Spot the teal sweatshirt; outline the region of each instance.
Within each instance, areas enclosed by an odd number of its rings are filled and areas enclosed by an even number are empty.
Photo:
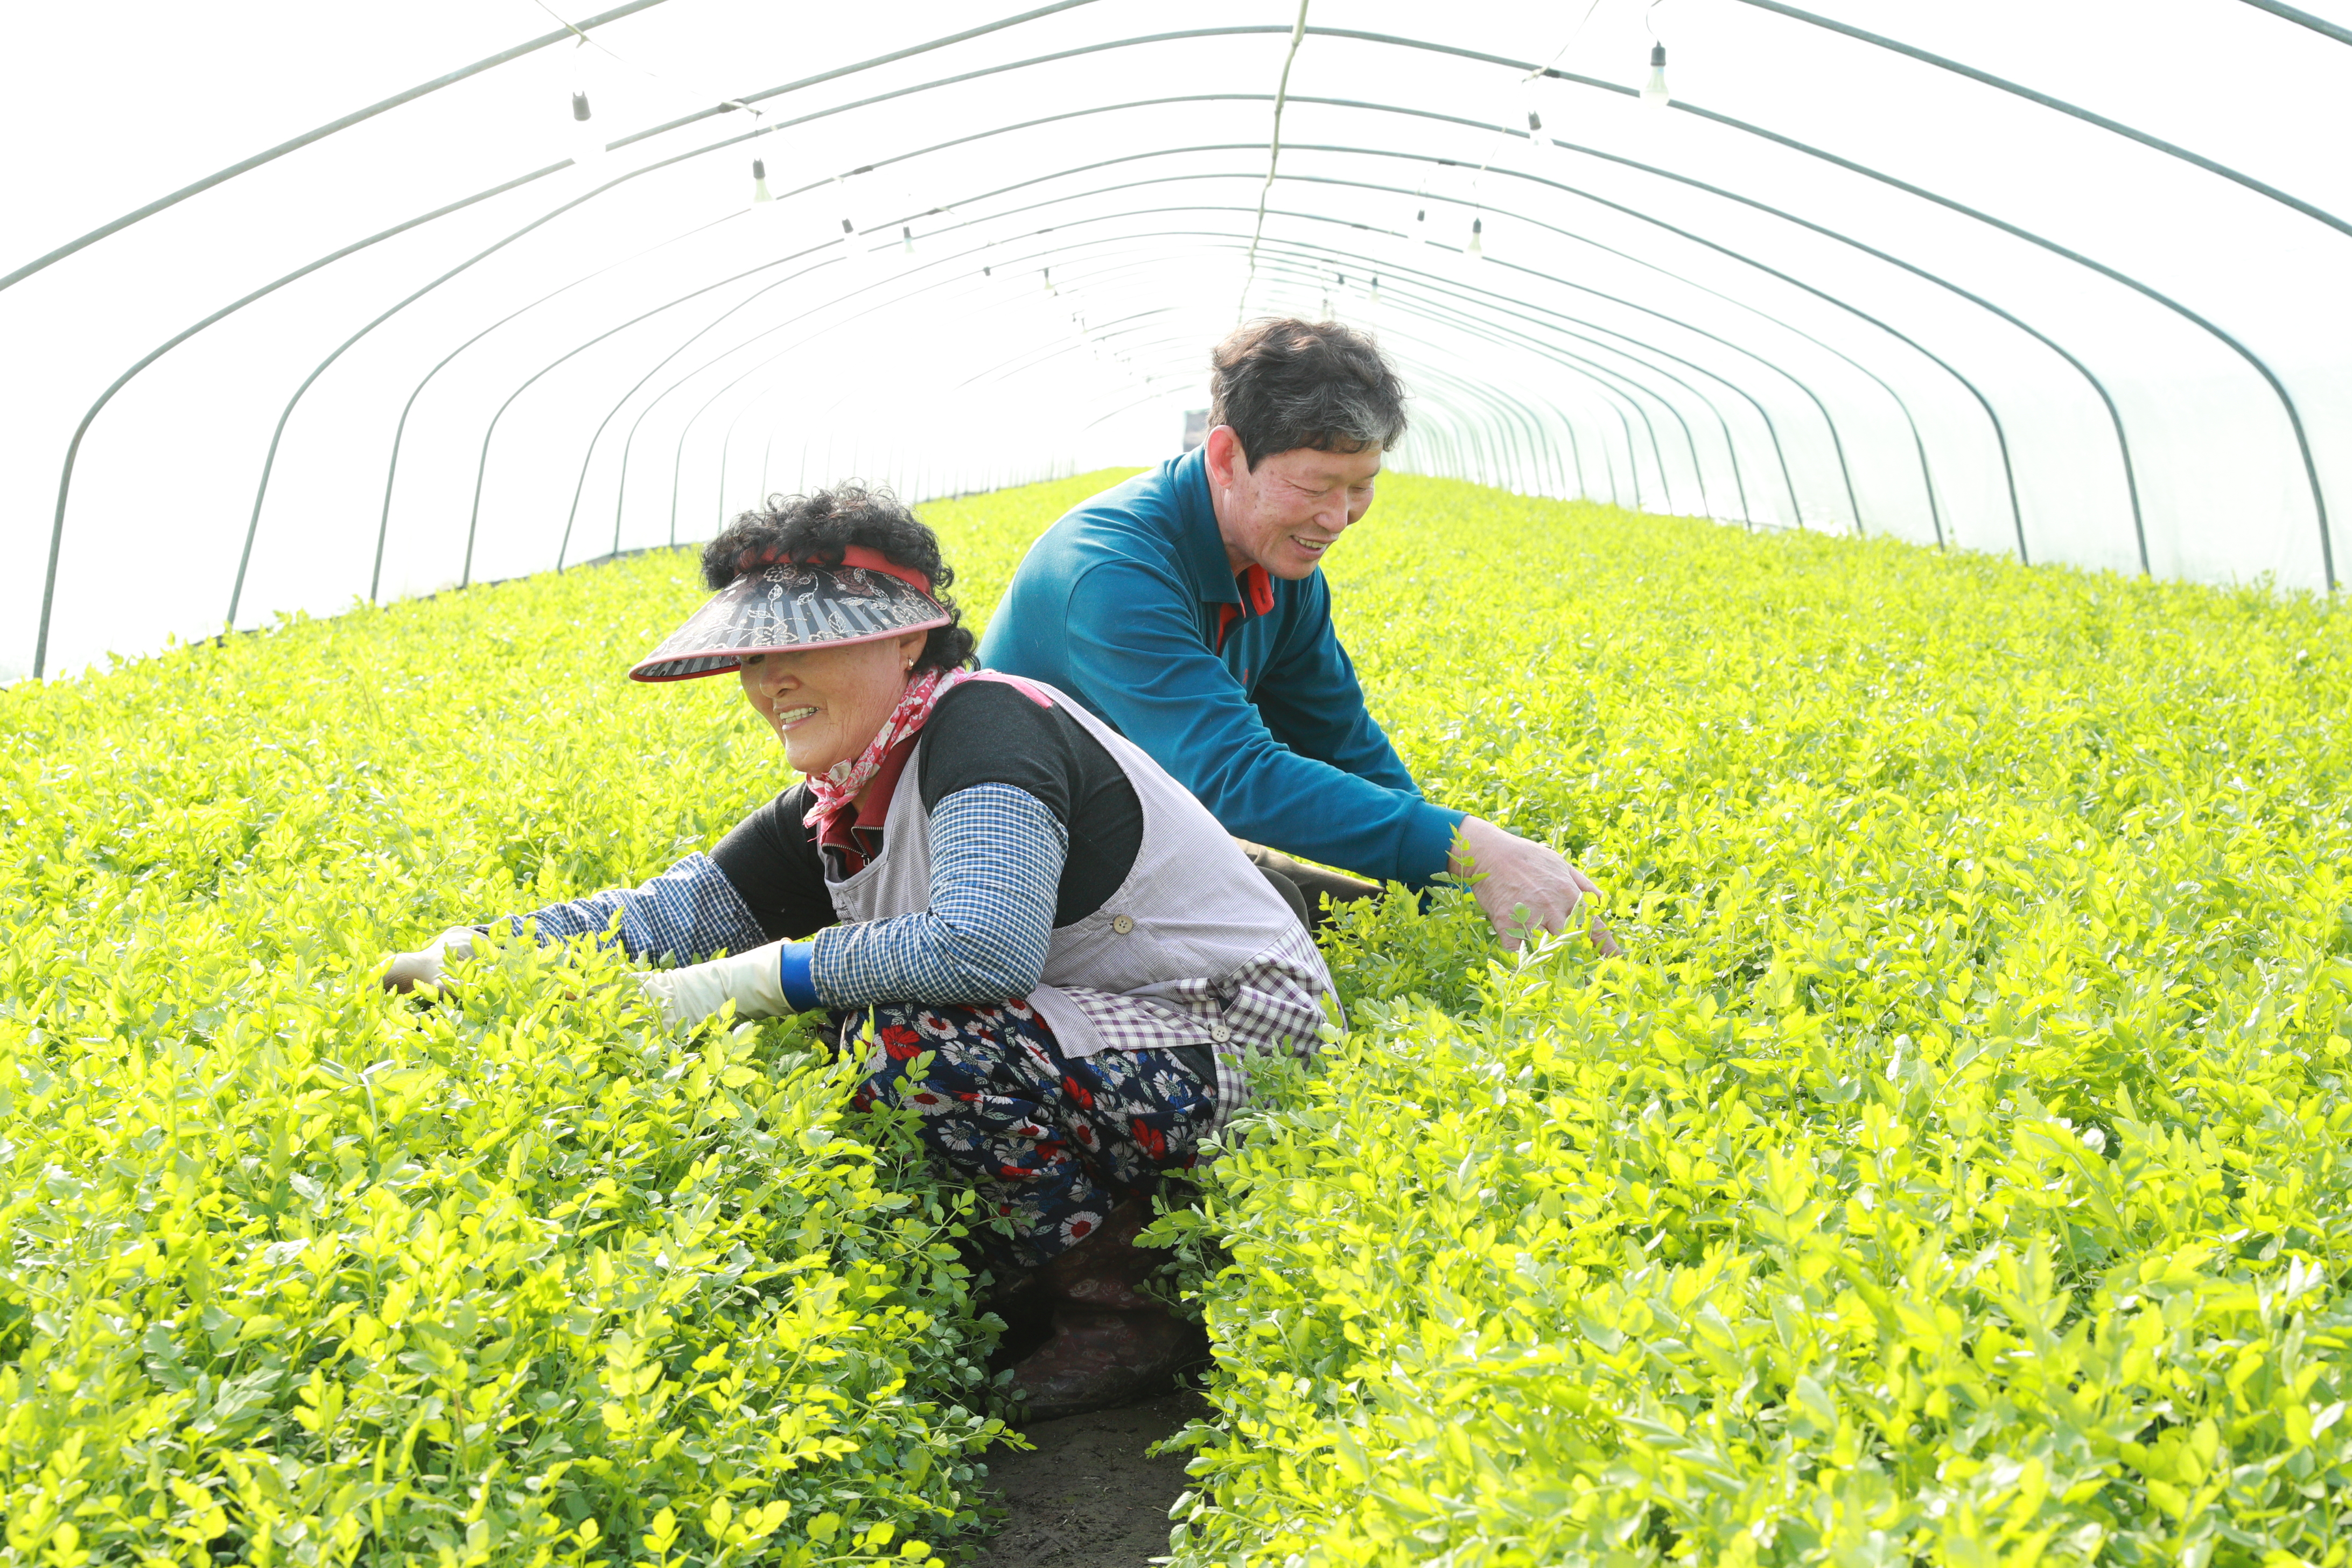
[[[1426,803],[1367,706],[1352,665],[1331,626],[1328,584],[1319,570],[1301,581],[1274,580],[1258,566],[1234,576],[1214,520],[1202,451],[1196,449],[1075,507],[1033,544],[994,614],[979,652],[984,668],[1047,683],[1071,695],[1154,758],[1235,836],[1311,860],[1418,889],[1444,870],[1461,814]]]

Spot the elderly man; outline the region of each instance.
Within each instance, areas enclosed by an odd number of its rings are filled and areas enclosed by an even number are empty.
[[[1536,931],[1563,931],[1592,883],[1552,848],[1424,799],[1366,705],[1353,668],[1331,626],[1329,588],[1318,567],[1334,542],[1369,511],[1383,454],[1405,429],[1402,384],[1369,338],[1339,323],[1273,319],[1243,326],[1214,349],[1211,427],[1202,447],[1072,510],[1033,545],[995,614],[980,652],[985,668],[1052,684],[1095,711],[1193,792],[1231,835],[1293,855],[1418,889],[1443,871],[1473,878],[1475,898],[1508,948]],[[1373,892],[1370,886],[1260,852],[1253,857],[1302,889],[1302,905]],[[1589,932],[1604,952],[1617,948],[1596,918]]]

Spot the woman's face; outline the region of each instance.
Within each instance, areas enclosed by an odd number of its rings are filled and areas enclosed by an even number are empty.
[[[889,639],[745,656],[739,668],[740,678],[751,706],[778,732],[792,767],[803,775],[817,775],[862,753],[903,695],[909,668],[929,637],[925,631]]]

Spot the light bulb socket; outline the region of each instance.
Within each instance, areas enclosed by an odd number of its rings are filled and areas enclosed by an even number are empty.
[[[1531,136],[1539,136],[1543,130],[1543,123],[1538,111],[1530,108],[1527,112],[1528,128]]]
[[[756,157],[752,161],[751,171],[755,179],[763,181],[765,177],[764,163],[762,159]]]
[[[1666,63],[1666,50],[1663,44],[1654,45],[1651,54],[1651,66],[1654,68],[1663,68]]]
[[[588,97],[584,91],[575,90],[571,95],[572,119],[580,123],[591,121],[592,112]]]
[[[856,232],[852,221],[845,217],[841,220],[841,227],[845,236],[853,236]]]

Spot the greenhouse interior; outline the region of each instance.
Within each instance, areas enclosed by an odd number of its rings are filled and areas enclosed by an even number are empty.
[[[6,738],[0,943],[0,1563],[831,1564],[2333,1563],[2352,1558],[2352,0],[1486,2],[788,7],[716,0],[188,7],[18,14],[0,110],[16,145],[0,265],[0,734]]]

